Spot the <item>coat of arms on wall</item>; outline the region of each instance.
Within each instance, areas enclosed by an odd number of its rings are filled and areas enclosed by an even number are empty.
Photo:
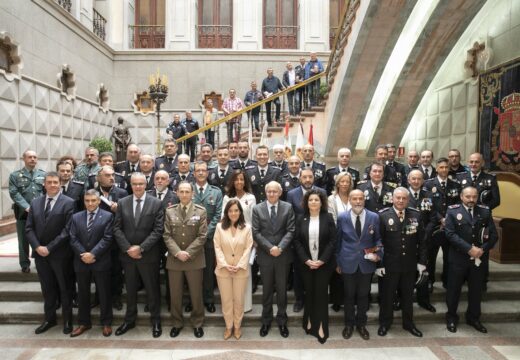
[[[520,58],[482,74],[480,78],[479,141],[480,152],[484,155],[486,161],[491,171],[506,171],[520,173]]]

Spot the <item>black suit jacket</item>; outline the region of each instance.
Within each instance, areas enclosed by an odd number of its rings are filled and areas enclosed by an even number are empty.
[[[252,191],[256,199],[257,204],[258,204],[266,200],[265,185],[272,181],[277,181],[280,185],[282,182],[282,178],[281,171],[279,168],[268,165],[267,167],[267,171],[263,178],[260,177],[260,169],[256,166],[246,170],[246,174],[249,178],[251,183]]]
[[[74,201],[65,195],[60,194],[46,220],[44,213],[46,205],[46,196],[42,195],[34,199],[31,203],[25,230],[27,239],[33,250],[40,246],[46,246],[49,251],[48,259],[55,259],[67,257],[72,255],[69,243],[69,239],[68,224],[73,214],[75,205]],[[40,257],[36,251],[32,251],[32,256],[35,258]]]
[[[72,180],[71,180],[68,185],[67,190],[62,193],[75,201],[75,208],[74,213],[78,212],[84,209],[83,195],[84,191],[84,183],[78,181]]]
[[[167,188],[165,194],[163,191],[163,195],[161,201],[162,201],[163,209],[165,210],[170,207],[174,205],[179,203],[179,200],[177,196],[174,192]],[[147,195],[149,195],[155,198],[157,198],[157,192],[154,188],[154,190],[147,191]]]
[[[335,166],[337,167],[330,168],[326,171],[326,175],[327,183],[326,187],[327,195],[331,195],[333,190],[334,190],[336,177],[340,172],[339,166]],[[356,188],[357,184],[360,180],[360,174],[358,170],[349,166],[347,170],[347,172],[351,175],[353,183],[353,188]]]
[[[88,212],[85,210],[73,215],[71,220],[69,233],[70,235],[70,244],[74,254],[74,269],[76,272],[87,271],[106,271],[110,270],[111,264],[110,248],[112,243],[112,229],[113,215],[109,212],[99,208],[92,225],[90,232],[87,231]],[[91,264],[86,264],[81,260],[80,255],[86,252],[91,252],[95,257],[95,262]]]
[[[178,158],[176,153],[173,159],[171,165],[168,160],[168,157],[164,155],[160,156],[155,159],[155,169],[156,171],[160,170],[164,170],[168,172],[171,176],[173,173],[177,168]]]
[[[374,192],[371,181],[360,181],[358,184],[357,189],[363,191],[365,196],[365,208],[371,211],[376,213],[385,208],[392,206],[392,196],[394,188],[387,183],[383,182],[379,185],[382,186],[380,195]]]
[[[150,263],[159,261],[159,241],[162,237],[163,231],[164,212],[162,202],[156,198],[147,195],[144,202],[139,220],[137,224],[135,223],[133,209],[133,195],[119,200],[114,223],[114,237],[121,251],[120,257],[122,262],[135,262],[137,261]],[[141,259],[137,260],[130,257],[126,252],[132,245],[139,245],[144,251]]]
[[[127,159],[126,161],[119,162],[115,164],[114,168],[115,172],[119,173],[124,177],[126,184],[125,190],[126,189],[128,193],[128,194],[132,194],[132,191],[130,182],[130,178],[132,174],[130,163]],[[138,163],[135,170],[135,172],[139,172],[141,171]]]
[[[473,174],[470,172],[460,173],[457,177],[458,182],[460,183],[463,189],[469,186],[473,186],[477,189],[478,193],[478,203],[488,206],[492,210],[500,205],[500,194],[496,176],[492,174],[481,171],[476,180],[476,182],[473,182]]]
[[[334,257],[337,233],[334,220],[331,214],[326,212],[321,212],[319,216],[319,230],[318,259],[324,262],[325,267],[335,268],[336,264]],[[309,246],[309,231],[310,217],[307,213],[306,215],[298,215],[296,219],[296,228],[295,237],[293,243],[300,262],[304,263],[308,260],[312,259]]]
[[[116,203],[121,199],[127,196],[128,196],[128,192],[125,190],[116,186],[113,186],[110,191],[108,195],[108,200],[109,200]],[[99,207],[104,210],[111,212],[111,208],[105,202],[101,201]],[[102,195],[104,196],[103,193],[99,187],[96,190]]]
[[[218,165],[208,170],[208,183],[211,185],[218,187],[221,191],[224,196],[226,192],[225,188],[227,184],[233,173],[234,168],[230,165],[228,163],[228,167],[226,172],[225,173],[223,178],[220,177],[221,171],[220,173],[220,168]]]

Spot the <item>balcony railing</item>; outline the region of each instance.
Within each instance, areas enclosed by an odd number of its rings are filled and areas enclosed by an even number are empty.
[[[329,45],[332,50],[334,46],[335,37],[336,38],[339,27],[338,26],[332,27],[331,25],[330,29],[329,44]]]
[[[263,49],[297,49],[298,26],[273,26],[269,25],[263,27]]]
[[[165,48],[165,25],[129,25],[129,48]]]
[[[93,31],[97,36],[103,40],[105,40],[106,36],[106,25],[107,21],[99,12],[94,9],[93,10]]]
[[[233,29],[231,25],[198,25],[198,48],[232,48],[232,35]]]
[[[71,0],[55,0],[58,4],[68,12],[70,13],[71,12],[72,2]]]

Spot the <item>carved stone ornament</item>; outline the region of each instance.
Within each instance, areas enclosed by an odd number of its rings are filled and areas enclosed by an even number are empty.
[[[103,83],[102,83],[98,85],[98,90],[96,93],[96,98],[98,102],[99,106],[100,109],[105,113],[107,113],[109,109],[109,102],[110,104],[109,95],[109,91]]]
[[[57,75],[57,86],[61,89],[61,94],[65,96],[68,101],[72,100],[75,96],[76,91],[75,76],[69,65],[63,63],[62,69]]]
[[[20,47],[17,42],[13,40],[12,36],[7,32],[0,32],[0,50],[2,57],[4,60],[5,66],[0,66],[0,73],[4,76],[6,80],[11,82],[15,79],[20,79],[21,75],[21,70],[23,67],[23,63],[22,58],[20,54]]]
[[[466,76],[472,78],[476,80],[478,78],[479,74],[486,70],[492,58],[493,54],[492,49],[488,45],[488,41],[476,41],[473,45],[467,52],[467,57],[464,66],[466,72]]]
[[[140,114],[146,116],[150,114],[155,114],[155,104],[152,100],[148,92],[144,91],[141,93],[134,93],[134,98],[132,104],[133,109],[135,114]]]

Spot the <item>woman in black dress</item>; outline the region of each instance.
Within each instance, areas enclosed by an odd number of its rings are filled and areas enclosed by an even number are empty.
[[[294,244],[298,257],[297,261],[304,263],[302,276],[304,284],[305,296],[305,301],[303,319],[303,327],[306,333],[317,337],[319,342],[323,344],[329,336],[328,325],[328,286],[331,275],[335,268],[334,251],[336,240],[336,227],[332,215],[328,213],[327,198],[325,194],[317,190],[310,190],[305,195],[303,199],[304,214],[296,220],[296,234]]]

